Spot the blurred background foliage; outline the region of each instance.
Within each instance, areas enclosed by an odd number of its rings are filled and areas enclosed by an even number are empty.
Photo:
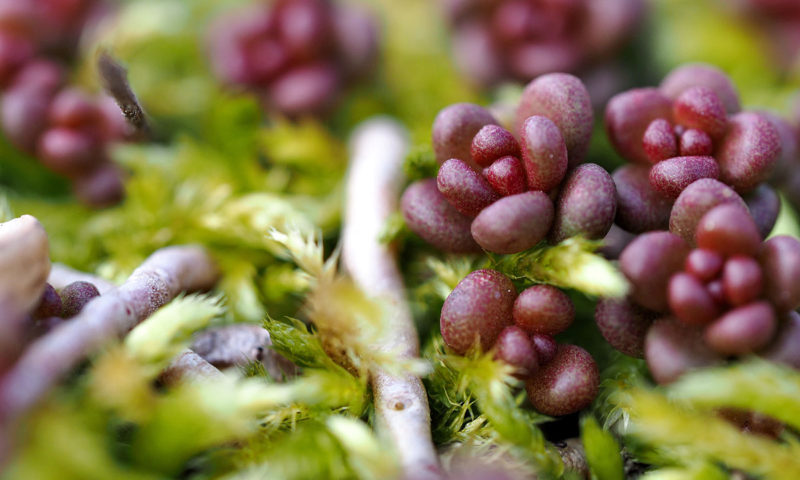
[[[252,156],[264,130],[283,123],[277,118],[264,118],[252,97],[222,88],[212,76],[206,54],[206,29],[212,19],[235,6],[250,3],[240,0],[183,2],[178,0],[127,0],[117,2],[118,15],[104,22],[85,44],[80,64],[74,74],[75,81],[94,90],[99,90],[94,63],[97,46],[109,48],[128,68],[131,82],[153,120],[156,142],[168,143],[184,135],[224,153],[228,161],[239,162],[241,157]],[[450,55],[448,26],[436,1],[348,0],[365,6],[378,15],[383,39],[381,65],[374,80],[351,91],[332,117],[325,120],[323,128],[342,140],[356,123],[379,112],[396,116],[412,131],[413,144],[428,144],[433,117],[444,105],[471,101],[486,104],[496,100],[513,99],[519,88],[512,85],[492,91],[481,91],[458,74]],[[747,107],[771,109],[788,116],[800,84],[800,60],[789,66],[779,63],[769,40],[769,26],[755,23],[731,5],[743,3],[718,0],[650,0],[646,23],[621,61],[631,70],[631,85],[653,85],[671,69],[685,62],[702,61],[717,65],[732,77]],[[66,197],[65,185],[5,142],[0,145],[0,183],[15,191],[54,198]],[[295,165],[316,162],[316,166],[328,164],[323,159],[297,156]],[[602,134],[592,140],[603,144]],[[304,137],[296,132],[289,136]]]

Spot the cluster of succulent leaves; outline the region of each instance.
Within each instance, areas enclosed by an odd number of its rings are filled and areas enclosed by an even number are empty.
[[[653,388],[642,362],[610,350],[591,320],[595,295],[624,295],[626,286],[620,274],[592,252],[598,245],[578,239],[509,256],[441,258],[404,232],[400,222],[387,226],[386,238],[401,241],[410,299],[423,343],[423,362],[410,364],[369,354],[366,347],[383,325],[380,309],[334,272],[341,180],[346,167],[346,146],[339,140],[353,124],[375,112],[389,112],[408,125],[415,143],[428,144],[433,116],[446,104],[480,99],[454,74],[431,1],[376,2],[386,23],[386,46],[378,83],[355,91],[328,125],[263,118],[255,100],[223,92],[213,81],[197,37],[209,18],[232,2],[128,0],[111,32],[110,46],[129,66],[132,83],[154,119],[155,144],[121,148],[115,158],[131,173],[124,204],[102,212],[89,212],[69,201],[65,184],[4,144],[0,147],[0,184],[14,211],[36,215],[49,231],[52,259],[119,281],[153,251],[168,244],[199,243],[207,246],[225,273],[217,296],[186,296],[173,301],[131,332],[126,341],[109,346],[28,417],[20,450],[6,473],[11,478],[328,478],[390,478],[399,468],[387,440],[375,435],[366,372],[371,365],[423,373],[430,400],[434,439],[446,462],[464,452],[521,472],[536,472],[548,479],[569,474],[539,426],[551,420],[529,409],[509,369],[484,352],[458,357],[446,354],[436,327],[442,301],[459,280],[476,268],[491,266],[509,275],[519,287],[542,281],[567,288],[577,307],[577,320],[562,338],[587,348],[600,365],[603,384],[600,397],[581,422],[581,435],[592,475],[601,479],[622,479],[630,457],[657,467],[644,478],[726,478],[731,468],[771,478],[800,478],[796,430],[800,430],[800,373],[757,360],[688,375],[669,387]],[[193,331],[228,322],[264,322],[276,349],[304,369],[299,377],[277,384],[254,364],[226,383],[188,384],[163,391],[152,382],[173,355],[186,346]],[[712,414],[724,406],[768,413],[790,427],[776,440],[744,434]],[[356,368],[346,371],[325,353],[326,332],[337,331]],[[409,178],[430,176],[433,155],[421,148],[406,162]],[[595,135],[589,159],[609,167],[619,162],[600,135]],[[662,3],[663,29],[682,30],[668,1]],[[677,52],[665,47],[659,50],[669,64],[691,59],[698,52]],[[777,230],[798,232],[790,215],[781,217]],[[90,85],[95,82],[89,60],[78,76]],[[744,86],[745,100],[765,98],[764,91],[749,93]],[[315,322],[314,330],[294,317]]]

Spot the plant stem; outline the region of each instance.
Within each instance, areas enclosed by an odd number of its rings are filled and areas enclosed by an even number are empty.
[[[181,382],[215,379],[221,378],[223,376],[222,372],[208,362],[190,349],[186,349],[174,358],[159,376],[159,380],[166,385],[171,386]]]
[[[116,285],[101,277],[91,274],[79,271],[62,264],[56,263],[52,264],[49,276],[47,280],[57,291],[76,281],[83,281],[91,283],[95,286],[101,295],[103,295],[117,287]]]
[[[386,221],[396,209],[402,181],[402,162],[407,149],[406,132],[396,123],[388,119],[375,119],[367,122],[355,133],[351,142],[351,161],[347,184],[342,256],[344,266],[359,287],[368,294],[385,300],[394,307],[394,320],[384,341],[373,348],[411,358],[419,357],[419,341],[407,302],[402,278],[391,246],[380,243],[379,238]],[[431,437],[430,414],[426,392],[420,378],[410,375],[394,376],[380,369],[370,373],[379,428],[385,429],[394,444],[407,478],[422,479],[441,478],[442,474]]]
[[[136,269],[124,284],[90,301],[79,314],[60,327],[45,335],[30,345],[10,371],[0,381],[0,424],[7,426],[35,404],[61,379],[89,355],[97,350],[110,340],[122,336],[154,311],[168,302],[181,292],[210,289],[218,278],[217,268],[204,250],[196,246],[172,246],[158,250]]]
[[[271,348],[272,343],[268,331],[259,325],[239,323],[205,330],[196,335],[191,346],[192,351],[215,367],[222,369],[234,366],[242,366],[252,362],[261,362],[272,379],[278,381],[296,375],[296,366],[287,359]]]

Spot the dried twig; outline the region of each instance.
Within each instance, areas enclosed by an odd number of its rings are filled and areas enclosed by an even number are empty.
[[[582,478],[588,479],[590,475],[589,469],[584,448],[580,438],[574,437],[565,440],[556,444],[556,446],[566,469],[576,473]]]
[[[251,362],[261,362],[270,376],[276,380],[296,375],[296,368],[294,364],[271,348],[272,343],[268,331],[259,325],[247,324],[235,324],[222,327],[208,329],[198,334],[194,339],[191,349],[204,359],[214,366],[222,369],[233,366],[241,366]]]
[[[127,122],[133,129],[135,138],[143,139],[149,136],[150,130],[145,113],[139,102],[128,81],[126,69],[105,50],[101,50],[98,54],[97,61],[97,67],[104,90],[115,100]]]
[[[190,382],[194,381],[218,379],[223,377],[223,373],[214,366],[190,349],[186,349],[180,354],[175,357],[160,375],[159,379],[163,384],[171,386],[181,382]]]
[[[117,287],[116,285],[101,277],[91,274],[79,271],[62,264],[53,263],[47,281],[57,290],[61,289],[74,282],[79,281],[83,281],[91,283],[96,287],[101,295],[102,295]]]
[[[401,275],[397,267],[394,253],[391,247],[380,243],[379,237],[387,219],[396,209],[402,178],[402,163],[407,147],[406,134],[393,120],[372,120],[361,127],[352,140],[352,157],[348,180],[342,254],[344,265],[360,288],[369,294],[387,301],[394,307],[394,318],[384,344],[373,346],[379,350],[396,353],[408,358],[419,357],[418,337],[406,299]],[[379,424],[393,440],[407,478],[420,479],[442,478],[441,469],[431,438],[429,405],[424,387],[420,379],[412,375],[396,376],[380,370],[371,372],[371,381]]]
[[[241,365],[254,361],[262,361],[265,350],[271,344],[269,334],[262,326],[250,324],[235,324],[222,327],[207,329],[195,335],[191,349],[213,365],[219,368],[225,368],[237,365]]]
[[[59,380],[72,370],[78,363],[111,339],[122,336],[158,308],[173,299],[179,292],[210,289],[218,278],[218,271],[209,256],[202,248],[194,246],[173,246],[158,250],[136,269],[124,284],[94,299],[73,319],[34,342],[0,382],[0,423],[15,419],[33,405]]]

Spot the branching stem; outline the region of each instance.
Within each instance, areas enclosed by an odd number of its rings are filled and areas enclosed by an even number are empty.
[[[116,285],[101,277],[92,274],[79,271],[59,263],[52,264],[49,276],[47,280],[57,291],[76,281],[83,281],[91,283],[96,287],[101,295],[102,295],[116,288]]]
[[[260,325],[247,324],[239,323],[205,330],[196,335],[191,346],[192,351],[215,367],[222,369],[234,366],[244,366],[251,362],[261,362],[267,372],[273,380],[280,381],[285,378],[296,376],[296,366],[273,349],[269,332]]]
[[[89,355],[114,338],[122,336],[154,311],[168,302],[181,292],[210,289],[217,280],[218,270],[203,248],[195,246],[172,246],[158,250],[136,269],[124,284],[94,299],[76,316],[62,326],[45,335],[30,345],[10,371],[0,381],[0,426],[16,419],[31,407],[61,379]]]
[[[166,385],[174,385],[181,382],[187,382],[218,379],[223,377],[223,373],[214,366],[190,349],[186,349],[175,357],[160,375],[159,380]]]

